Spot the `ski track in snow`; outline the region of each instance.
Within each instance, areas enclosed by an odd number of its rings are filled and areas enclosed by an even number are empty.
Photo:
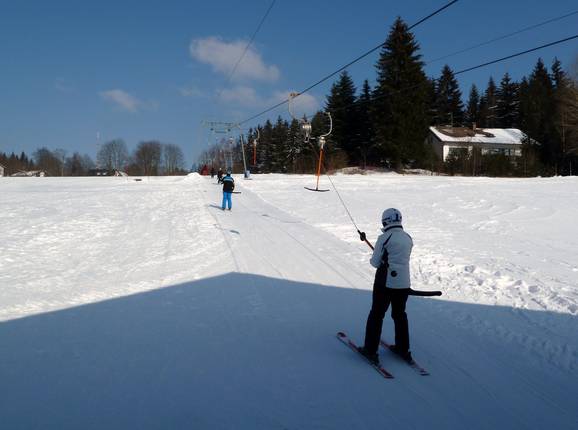
[[[552,311],[578,316],[578,262],[570,263],[573,255],[578,255],[578,239],[569,237],[566,230],[572,227],[573,212],[578,203],[575,178],[535,180],[512,180],[481,178],[464,178],[460,179],[433,177],[406,178],[398,175],[338,176],[333,179],[353,214],[357,212],[357,225],[375,226],[382,210],[389,206],[401,207],[405,217],[407,229],[416,243],[412,259],[412,281],[416,289],[442,289],[445,295],[442,299],[511,307],[513,313],[520,309]],[[245,186],[257,192],[261,197],[302,220],[327,231],[341,239],[353,243],[358,240],[356,232],[336,197],[330,197],[330,193],[311,193],[306,204],[294,206],[285,194],[294,194],[301,184],[311,180],[311,176],[294,176],[290,180],[276,181],[278,175],[270,175],[271,181],[248,182]],[[537,314],[532,318],[518,312],[530,324],[550,333],[553,337],[546,340],[506,327],[472,319],[467,315],[455,315],[456,321],[505,342],[515,341],[529,352],[568,370],[578,371],[578,345],[565,344],[568,337],[576,341],[576,334],[566,327],[552,326],[552,321]],[[381,204],[374,207],[364,207],[378,194]],[[552,218],[560,218],[566,223],[558,226],[547,225]],[[549,193],[552,182],[558,182],[565,187]],[[562,209],[557,209],[561,196],[568,199]],[[364,265],[367,260],[356,253],[359,264]],[[368,208],[375,218],[367,220]],[[546,270],[535,270],[546,262]],[[334,219],[336,223],[326,223],[327,218]],[[519,194],[530,190],[536,194]],[[371,192],[363,190],[369,185]]]
[[[578,370],[578,240],[573,216],[578,205],[577,181],[573,178],[511,180],[480,178],[405,177],[393,174],[333,177],[357,224],[375,242],[382,210],[391,205],[402,209],[406,229],[413,237],[412,288],[445,292],[440,299],[411,299],[408,308],[415,356],[433,375],[421,379],[383,354],[384,365],[397,379],[383,382],[332,337],[341,329],[361,340],[369,304],[374,271],[369,265],[370,252],[361,242],[334,192],[316,193],[302,189],[313,182],[313,176],[254,175],[252,180],[235,179],[242,194],[234,195],[232,212],[220,210],[220,186],[195,174],[176,178],[144,178],[141,182],[120,178],[2,178],[0,222],[0,335],[22,355],[0,352],[0,377],[8,383],[26,380],[25,386],[41,394],[43,388],[18,374],[52,356],[79,371],[76,377],[56,379],[56,387],[68,387],[101,374],[118,380],[122,398],[113,404],[97,398],[113,411],[117,403],[132,411],[106,422],[107,412],[97,417],[108,428],[169,428],[178,415],[201,428],[372,428],[387,425],[403,428],[576,428],[578,421],[575,381]],[[156,323],[141,333],[129,313],[115,329],[116,337],[105,330],[103,338],[119,345],[93,364],[90,342],[67,332],[84,329],[71,325],[50,347],[51,331],[21,347],[9,328],[31,325],[35,316],[53,318],[102,301],[108,318],[115,322],[114,300],[133,297],[145,325]],[[80,407],[64,426],[55,403],[48,414],[36,412],[49,421],[27,427],[89,428]],[[28,403],[19,396],[1,401],[0,411],[14,424],[23,418],[16,412]],[[159,387],[141,398],[137,374],[155,371],[147,376]],[[151,342],[138,356],[122,353],[134,343],[138,349]],[[159,296],[149,310],[145,292]],[[392,336],[389,315],[384,324],[384,336]],[[97,396],[103,383],[92,382]],[[192,345],[185,341],[185,332],[192,336]],[[58,377],[44,374],[40,381]]]

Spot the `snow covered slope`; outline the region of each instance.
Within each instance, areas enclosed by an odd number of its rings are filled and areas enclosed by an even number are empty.
[[[411,298],[408,307],[413,355],[433,374],[422,378],[384,353],[381,361],[397,378],[386,381],[334,338],[341,329],[360,341],[371,299],[372,270],[368,263],[369,250],[361,243],[335,192],[313,193],[302,189],[314,183],[311,176],[255,175],[252,182],[237,178],[240,194],[234,195],[233,212],[220,211],[220,187],[196,174],[183,178],[144,178],[140,183],[126,178],[3,178],[0,184],[0,414],[4,428],[81,428],[318,429],[417,428],[446,429],[545,428],[570,429],[578,427],[578,238],[575,215],[578,204],[578,180],[571,178],[510,180],[474,178],[409,177],[381,174],[365,176],[337,176],[333,179],[359,227],[374,241],[381,211],[388,206],[400,207],[415,244],[412,264],[414,289],[443,289],[441,299]],[[388,317],[383,333],[391,340],[392,328]]]

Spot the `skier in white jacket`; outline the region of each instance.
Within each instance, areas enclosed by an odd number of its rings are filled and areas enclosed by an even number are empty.
[[[404,231],[402,225],[402,216],[399,210],[392,208],[387,208],[382,215],[382,232],[377,241],[370,262],[372,266],[377,268],[373,288],[372,306],[367,321],[364,347],[360,348],[360,352],[373,362],[378,364],[379,360],[377,353],[380,341],[384,316],[390,304],[392,308],[391,314],[395,327],[395,345],[392,350],[408,361],[412,360],[411,353],[409,349],[409,333],[407,316],[405,310],[406,304],[410,290],[410,274],[409,265],[413,242],[411,236]],[[362,240],[365,240],[365,234],[360,233]]]

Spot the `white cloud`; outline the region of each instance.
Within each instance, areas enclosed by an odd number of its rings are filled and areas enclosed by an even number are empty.
[[[130,112],[136,112],[143,106],[143,102],[123,90],[119,89],[114,89],[100,92],[100,95],[103,99],[113,103],[123,110]]]
[[[247,45],[247,41],[239,40],[231,42],[226,42],[216,37],[193,39],[189,48],[191,56],[198,61],[202,63],[211,65],[214,70],[227,76],[229,76],[235,65],[245,50]],[[276,81],[279,77],[280,73],[278,68],[273,65],[266,65],[263,61],[260,54],[251,45],[238,65],[232,78],[233,80],[246,79],[265,81]]]

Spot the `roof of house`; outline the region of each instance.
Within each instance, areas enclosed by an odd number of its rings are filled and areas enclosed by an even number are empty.
[[[21,171],[14,173],[9,176],[16,177],[28,177],[39,176],[43,176],[47,173],[46,172],[42,170],[33,170],[29,171]]]
[[[521,145],[526,136],[521,130],[512,128],[507,129],[495,128],[474,129],[463,127],[435,127],[431,126],[430,131],[441,141],[451,143],[470,143],[493,144],[500,144]]]

